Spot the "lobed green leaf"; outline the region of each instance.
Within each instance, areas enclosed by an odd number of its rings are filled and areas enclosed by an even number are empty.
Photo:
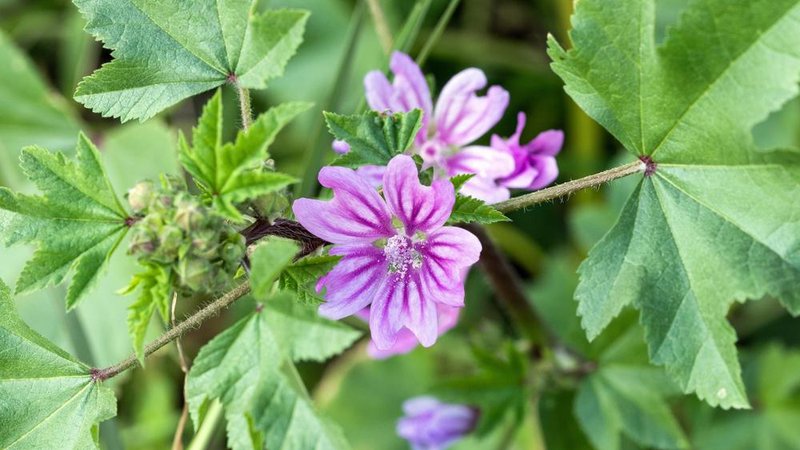
[[[178,0],[147,2],[136,0],[122,0],[111,2],[100,0],[73,0],[88,23],[86,29],[111,50],[114,59],[83,80],[76,90],[75,99],[94,111],[108,117],[119,117],[123,122],[132,119],[144,120],[186,98],[231,82],[242,88],[263,89],[269,79],[282,75],[285,66],[301,43],[308,12],[296,10],[274,10],[259,14],[255,13],[255,0],[201,0],[189,2]]]
[[[409,112],[389,114],[375,111],[368,111],[360,115],[352,115],[346,116],[328,112],[323,113],[330,133],[337,139],[347,142],[350,146],[350,151],[336,160],[335,164],[348,167],[359,167],[366,164],[373,165],[386,165],[395,156],[404,152],[413,145],[415,137],[422,125],[422,111],[417,108]]]

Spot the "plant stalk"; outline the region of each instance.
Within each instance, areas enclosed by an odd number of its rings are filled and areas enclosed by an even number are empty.
[[[655,170],[650,166],[655,163],[638,160],[628,164],[582,178],[564,183],[514,198],[508,200],[494,205],[497,210],[503,213],[507,213],[552,200],[572,194],[583,189],[596,187],[609,182],[613,180],[648,170]]]
[[[424,65],[434,45],[441,37],[445,29],[450,21],[455,10],[460,3],[461,0],[451,0],[438,22],[416,59],[417,64],[420,66]]]
[[[474,234],[482,244],[482,250],[479,263],[480,267],[486,275],[502,307],[519,335],[526,338],[533,344],[534,349],[542,350],[550,339],[542,322],[526,297],[522,282],[505,256],[492,241],[484,227],[474,224],[467,224],[462,227]]]
[[[370,11],[380,43],[385,54],[389,55],[393,47],[393,38],[384,14],[379,2],[379,0],[367,0]]]
[[[237,85],[236,87],[238,94],[240,106],[240,112],[241,116],[242,128],[245,132],[248,130],[252,123],[252,114],[251,97],[249,91],[249,89],[241,87]]]
[[[176,339],[180,337],[188,331],[199,327],[204,321],[214,316],[237,300],[250,292],[250,286],[247,282],[240,285],[216,300],[207,306],[199,310],[184,320],[168,330],[158,338],[146,346],[144,350],[144,355],[148,356]],[[132,368],[139,365],[135,353],[125,360],[115,365],[106,368],[98,369],[92,369],[92,376],[94,380],[103,381],[113,377],[128,369]]]

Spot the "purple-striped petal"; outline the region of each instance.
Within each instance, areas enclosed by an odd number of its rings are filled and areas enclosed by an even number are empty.
[[[375,291],[370,309],[370,318],[369,322],[372,340],[378,349],[388,349],[395,344],[399,330],[402,328],[403,298],[403,289],[397,285],[403,283],[397,281],[394,277],[386,276],[380,283]]]
[[[455,201],[454,187],[448,180],[435,180],[430,187],[422,185],[419,180],[417,168],[412,158],[405,155],[397,155],[389,163],[384,178],[383,188],[385,198],[390,210],[403,224],[407,235],[412,236],[418,231],[430,233],[442,226],[448,219]]]
[[[481,250],[481,244],[473,234],[463,229],[455,227],[443,227],[430,235],[423,253],[423,265],[420,271],[423,287],[427,297],[435,298],[437,302],[454,307],[462,307],[464,303],[464,280],[466,273],[465,269],[478,261]]]
[[[419,277],[411,276],[400,279],[391,276],[376,290],[370,311],[370,327],[374,344],[379,350],[386,350],[394,346],[403,327],[412,332],[423,346],[428,347],[434,344],[438,336],[437,332],[438,326],[435,300],[424,295]]]
[[[551,156],[531,156],[531,167],[537,172],[537,176],[534,181],[530,184],[529,189],[534,190],[543,188],[551,184],[557,179],[559,171],[557,163],[555,158]]]
[[[356,245],[337,245],[331,248],[330,254],[343,256],[332,271],[318,281],[317,290],[327,289],[324,296],[326,302],[320,305],[319,311],[321,315],[336,320],[352,315],[370,304],[381,281],[387,278],[387,266],[382,250],[370,244],[360,244]]]
[[[368,349],[369,356],[375,359],[385,359],[394,355],[405,354],[411,351],[419,346],[419,340],[408,328],[404,328],[399,331],[394,345],[387,349],[378,349],[374,342],[370,342]],[[438,336],[441,336],[454,327],[457,323],[461,308],[453,307],[442,304],[437,304],[436,306],[438,317]],[[359,312],[359,317],[364,317],[363,312]],[[366,318],[369,314],[367,309]]]
[[[535,137],[526,147],[529,153],[533,155],[539,155],[554,156],[558,154],[562,148],[564,140],[564,133],[560,130],[546,130]]]
[[[320,171],[319,180],[322,185],[333,189],[334,199],[327,201],[313,200],[304,198],[296,200],[293,205],[293,210],[298,221],[309,231],[322,239],[337,244],[362,243],[372,242],[377,239],[392,236],[394,232],[391,223],[391,215],[385,203],[374,187],[352,170],[339,167],[325,167]]]
[[[514,156],[515,168],[511,173],[498,181],[500,185],[510,188],[517,188],[533,190],[540,189],[554,182],[558,175],[558,168],[555,158],[563,146],[564,136],[563,132],[559,130],[548,130],[541,133],[526,145],[521,145],[519,140],[526,121],[525,113],[519,113],[517,129],[514,135],[507,139],[503,139],[496,135],[492,135],[492,147],[502,151],[509,152]]]
[[[509,95],[506,90],[498,86],[493,86],[488,89],[486,96],[479,96],[475,93],[486,86],[487,80],[483,72],[478,69],[471,68],[463,71],[456,75],[445,85],[437,102],[434,114],[437,132],[440,139],[451,145],[461,146],[471,143],[483,135],[499,121],[508,105]]]

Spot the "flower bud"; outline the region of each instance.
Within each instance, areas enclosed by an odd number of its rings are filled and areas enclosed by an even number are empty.
[[[152,183],[148,181],[144,181],[137,184],[128,191],[128,201],[134,213],[138,213],[143,211],[148,208],[153,198],[153,187]]]
[[[198,228],[203,220],[203,215],[199,208],[198,204],[188,199],[181,199],[176,202],[175,222],[183,231],[190,232]]]
[[[187,258],[180,260],[177,266],[177,273],[180,279],[180,284],[184,287],[192,291],[208,291],[210,274],[212,268],[211,264],[200,258]]]

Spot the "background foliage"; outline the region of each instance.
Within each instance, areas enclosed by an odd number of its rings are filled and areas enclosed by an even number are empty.
[[[613,225],[636,180],[622,180],[603,190],[578,193],[570,202],[549,204],[510,216],[515,222],[490,225],[488,230],[510,256],[528,284],[535,307],[566,347],[556,350],[556,360],[575,375],[544,381],[555,388],[533,405],[516,383],[529,373],[513,346],[504,341],[511,327],[491,299],[491,294],[478,270],[470,275],[464,318],[432,349],[381,361],[366,359],[363,340],[331,365],[305,361],[301,354],[286,351],[280,358],[297,362],[298,373],[277,376],[279,366],[264,367],[252,377],[291,384],[293,375],[302,377],[310,392],[294,391],[300,409],[311,397],[342,429],[353,448],[401,449],[406,445],[393,433],[401,402],[410,396],[433,392],[449,399],[483,404],[492,424],[458,445],[457,449],[483,448],[614,449],[649,448],[748,449],[799,449],[800,381],[797,323],[772,300],[733,306],[729,319],[737,333],[744,383],[753,409],[745,411],[714,410],[673,386],[662,370],[648,364],[646,348],[635,312],[627,311],[589,344],[580,325],[573,296],[577,283],[576,269],[589,250]],[[141,179],[177,171],[176,132],[189,134],[212,92],[181,102],[144,124],[103,119],[71,99],[78,81],[111,58],[83,29],[85,24],[73,5],[64,0],[0,0],[0,183],[17,191],[35,192],[18,167],[20,148],[31,143],[74,156],[78,128],[87,132],[103,154],[111,186],[119,194]],[[567,143],[559,158],[562,181],[587,175],[619,163],[623,148],[567,98],[561,81],[550,69],[546,49],[547,32],[565,43],[572,0],[462,0],[447,28],[431,49],[425,68],[440,83],[468,65],[483,68],[492,84],[503,84],[512,94],[509,110],[495,132],[507,136],[513,132],[516,111],[526,111],[529,123],[524,141],[545,128],[563,128]],[[260,113],[283,101],[313,102],[312,112],[301,115],[269,148],[280,169],[304,180],[299,191],[312,192],[317,153],[327,162],[334,160],[321,109],[350,114],[363,104],[361,80],[367,71],[387,63],[363,3],[343,0],[261,1],[262,8],[285,6],[310,10],[305,41],[281,78],[270,81],[270,89],[254,92],[254,109]],[[121,251],[110,260],[108,272],[72,313],[64,313],[64,285],[16,297],[17,309],[30,327],[91,366],[106,366],[130,354],[130,342],[124,326],[129,299],[116,294],[135,270],[134,262]],[[118,397],[118,416],[100,425],[103,448],[169,448],[182,405],[182,375],[173,345],[148,360],[147,370],[128,373],[109,382]],[[257,299],[247,299],[185,338],[184,346],[203,371],[201,347],[217,335],[212,345],[228,346],[231,334],[255,332],[266,324],[248,314]],[[761,149],[794,146],[800,142],[800,103],[795,99],[754,128],[755,143]],[[655,26],[658,43],[688,4],[688,0],[658,0]],[[21,246],[3,250],[2,280],[15,281],[32,251]],[[424,47],[448,1],[430,0],[430,8],[418,37],[408,48],[414,55]],[[384,0],[382,4],[391,29],[397,33],[416,3]],[[87,368],[53,349],[43,348],[43,357],[84,383]],[[230,141],[239,123],[232,90],[224,90],[223,142]],[[84,393],[96,396],[91,415],[110,415],[105,391]],[[320,329],[330,334],[333,346],[344,345],[352,338],[319,324]],[[212,429],[211,448],[225,448],[224,431]],[[17,333],[29,333],[14,316],[0,319]],[[182,304],[179,315],[196,309],[196,304]],[[531,411],[539,412],[542,428],[537,428]],[[267,385],[251,399],[269,394]],[[208,395],[224,400],[224,391]],[[276,334],[271,344],[286,338]]]

